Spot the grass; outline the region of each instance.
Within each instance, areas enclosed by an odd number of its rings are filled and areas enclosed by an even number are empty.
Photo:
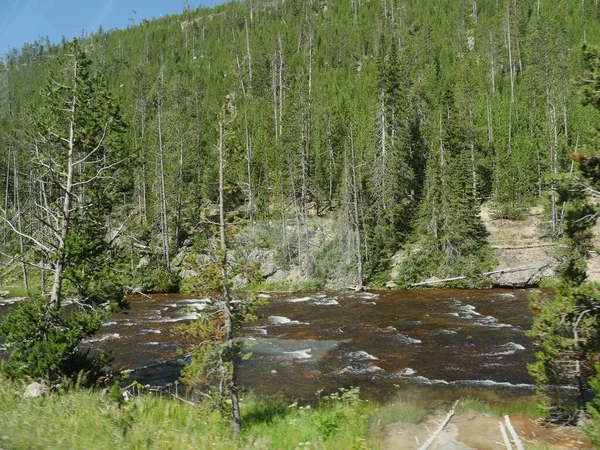
[[[386,427],[393,423],[419,424],[425,420],[429,410],[415,399],[399,397],[393,403],[378,405],[360,400],[358,389],[344,389],[319,399],[316,405],[299,406],[296,402],[291,404],[279,400],[265,400],[248,393],[242,399],[243,430],[239,440],[233,439],[230,421],[217,412],[208,410],[201,405],[193,405],[170,398],[144,394],[135,396],[120,406],[107,390],[72,389],[61,393],[56,392],[37,398],[24,398],[22,394],[26,384],[9,381],[0,374],[0,448],[15,449],[183,449],[200,448],[223,449],[252,448],[289,450],[307,448],[330,449],[378,449]],[[538,418],[541,414],[532,401],[496,406],[474,399],[462,399],[457,406],[456,413],[504,415],[516,413]]]
[[[120,408],[107,392],[78,389],[60,394],[54,393],[37,398],[23,398],[24,385],[13,383],[0,376],[0,448],[21,449],[177,449],[200,448],[229,449],[244,448],[283,449],[309,448],[330,449],[377,448],[377,443],[369,444],[366,439],[368,431],[366,418],[371,414],[373,407],[359,400],[357,391],[328,397],[317,407],[300,407],[296,404],[288,405],[281,402],[263,401],[248,395],[242,402],[244,428],[239,441],[233,439],[229,422],[218,413],[171,399],[149,395],[134,396]]]
[[[6,286],[0,286],[0,291],[6,291],[10,292],[9,297],[26,297],[29,295],[27,290],[23,286],[19,285],[8,285]],[[38,287],[34,286],[30,288],[29,292],[39,292],[41,289]]]
[[[281,282],[264,282],[252,283],[243,288],[242,291],[249,292],[259,292],[263,291],[268,292],[286,292],[309,291],[319,290],[319,284],[315,281],[306,281],[295,283]]]
[[[539,288],[542,289],[554,289],[558,287],[560,281],[558,277],[553,277],[551,278],[545,278],[540,281]]]
[[[394,423],[402,423],[419,424],[425,419],[427,412],[425,407],[412,400],[404,400],[400,399],[396,402],[381,406],[374,411],[370,419],[371,425],[371,431],[378,432],[383,431],[387,425]]]
[[[538,402],[534,400],[522,401],[516,400],[510,403],[505,403],[501,405],[496,405],[488,403],[476,399],[469,398],[460,400],[455,409],[456,413],[469,414],[483,414],[496,416],[511,415],[522,415],[534,419],[547,417],[547,411],[540,407]]]

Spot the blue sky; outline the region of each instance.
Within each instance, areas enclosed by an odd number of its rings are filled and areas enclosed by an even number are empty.
[[[23,43],[35,41],[40,36],[49,36],[51,43],[58,43],[63,35],[68,39],[81,35],[82,29],[89,33],[97,30],[100,24],[105,31],[115,28],[124,28],[132,22],[138,24],[141,20],[181,12],[184,4],[183,0],[0,0],[0,57],[11,48],[15,47],[20,49]],[[213,6],[216,0],[189,0],[190,7],[195,8],[201,5],[206,6]]]

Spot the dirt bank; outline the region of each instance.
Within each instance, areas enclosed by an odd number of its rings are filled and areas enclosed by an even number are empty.
[[[524,220],[518,220],[496,219],[489,205],[483,204],[480,215],[488,234],[488,241],[495,251],[498,265],[494,271],[502,271],[491,276],[495,287],[505,287],[516,288],[538,286],[541,280],[555,276],[555,268],[559,262],[557,258],[557,245],[544,235],[539,224],[541,223],[543,210],[540,205],[526,210]]]
[[[437,437],[430,450],[506,450],[499,425],[501,417],[483,414],[455,414]],[[526,448],[543,448],[549,450],[564,450],[571,449],[584,450],[593,448],[580,428],[554,426],[531,420],[523,416],[511,416],[511,422],[517,434]],[[384,430],[382,449],[418,449],[439,426],[446,416],[447,411],[441,411],[428,417],[419,424],[391,424]]]

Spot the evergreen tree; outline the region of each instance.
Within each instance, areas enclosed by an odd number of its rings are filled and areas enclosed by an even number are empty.
[[[421,235],[416,252],[404,265],[400,280],[404,285],[420,281],[430,276],[445,278],[464,276],[468,277],[470,283],[477,283],[477,276],[491,267],[492,261],[491,250],[485,238],[485,230],[479,216],[479,204],[473,186],[468,134],[464,119],[457,109],[453,89],[447,89],[444,95],[444,101],[439,117],[439,145],[435,151],[431,151],[427,163],[424,198],[420,208],[419,229]]]
[[[101,305],[123,300],[123,288],[118,275],[114,272],[117,259],[111,251],[119,233],[110,228],[112,206],[127,187],[128,181],[122,166],[126,159],[122,139],[124,127],[118,108],[107,91],[104,76],[90,72],[91,62],[74,39],[58,74],[51,73],[46,90],[42,93],[43,102],[34,119],[36,129],[35,140],[30,146],[34,177],[32,188],[40,190],[40,201],[35,218],[41,225],[42,232],[36,235],[22,231],[7,219],[6,211],[2,211],[6,223],[12,231],[33,246],[43,265],[50,267],[53,276],[49,300],[33,300],[15,307],[3,318],[0,330],[10,354],[7,370],[13,375],[46,376],[56,377],[74,375],[80,368],[72,363],[79,358],[76,347],[84,337],[92,334],[100,327]],[[76,297],[74,310],[64,311],[65,290]]]
[[[564,234],[567,245],[559,271],[561,278],[553,299],[539,293],[531,296],[530,301],[533,309],[537,311],[530,335],[540,340],[540,349],[536,354],[536,362],[529,365],[528,370],[535,380],[538,391],[542,393],[545,406],[549,408],[554,419],[565,421],[577,421],[585,416],[586,404],[590,397],[590,386],[598,387],[598,371],[597,360],[600,353],[600,285],[596,283],[586,283],[586,260],[591,249],[592,229],[598,213],[597,207],[588,202],[590,197],[597,198],[600,184],[600,166],[596,148],[591,158],[572,153],[572,158],[579,162],[579,173],[563,177],[559,190],[561,203],[568,202],[565,211]],[[598,70],[598,51],[591,50],[585,57],[587,71],[583,78],[584,90],[584,101],[597,107],[594,96],[598,82],[594,75]],[[598,440],[598,402],[594,401],[590,409],[594,421],[590,429],[594,440]]]

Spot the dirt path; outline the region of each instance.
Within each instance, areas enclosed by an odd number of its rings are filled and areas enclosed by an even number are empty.
[[[455,414],[430,448],[432,450],[501,450],[506,449],[499,427],[500,417],[481,414]],[[584,450],[593,449],[582,430],[574,427],[560,427],[540,424],[522,416],[512,416],[511,421],[517,433],[525,447],[541,447],[548,450]],[[385,429],[382,447],[385,450],[418,449],[438,427],[447,412],[440,412],[429,417],[423,422],[417,425],[411,424],[391,424]]]

